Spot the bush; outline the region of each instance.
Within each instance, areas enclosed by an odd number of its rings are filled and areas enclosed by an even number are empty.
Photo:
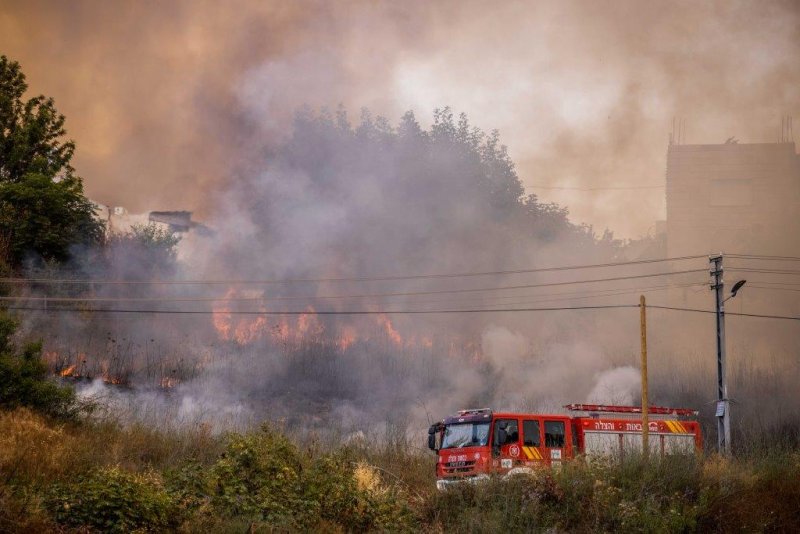
[[[108,467],[94,470],[72,483],[54,485],[44,503],[57,522],[70,527],[88,527],[107,532],[128,532],[136,530],[161,530],[178,527],[182,518],[180,510],[165,489],[159,476],[152,472],[137,474],[127,472],[117,467]]]
[[[245,435],[235,434],[230,437],[224,454],[211,471],[215,489],[212,499],[213,507],[228,516],[243,516],[266,520],[272,523],[302,525],[315,516],[315,503],[303,500],[300,484],[301,461],[297,449],[283,436],[264,426],[261,432]]]
[[[284,436],[265,426],[258,434],[231,435],[224,455],[211,469],[211,485],[214,489],[210,504],[215,512],[228,517],[250,518],[257,524],[263,521],[273,527],[296,529],[305,529],[336,526],[347,531],[394,530],[411,528],[412,516],[401,495],[383,486],[375,470],[363,464],[354,470],[355,463],[347,450],[331,455],[321,455],[311,459],[302,457],[296,447]],[[189,469],[181,476],[192,478],[192,485],[202,491],[181,493],[182,498],[196,506],[200,506],[204,484],[202,475]]]
[[[331,524],[338,524],[347,531],[400,530],[412,529],[413,518],[404,498],[397,490],[384,485],[376,468],[363,462],[355,462],[348,450],[332,455],[322,456],[315,460],[304,478],[305,490],[311,499],[319,503],[319,517]]]
[[[692,457],[676,457],[646,463],[639,458],[632,458],[621,463],[601,460],[585,463],[579,460],[567,463],[557,470],[541,469],[530,475],[520,475],[507,480],[496,478],[478,485],[460,485],[432,497],[425,509],[427,521],[441,525],[444,530],[469,530],[475,532],[491,532],[500,530],[615,531],[681,532],[695,530],[701,509],[698,503],[701,481],[699,463]]]
[[[56,532],[57,528],[45,511],[40,508],[36,499],[25,494],[16,496],[12,488],[0,481],[0,532],[28,533],[37,534],[44,532]]]
[[[75,415],[76,401],[72,388],[62,386],[49,379],[47,365],[41,360],[41,344],[33,343],[26,345],[20,354],[11,342],[11,337],[16,329],[16,322],[0,309],[0,408],[11,409],[19,407],[29,407],[47,415],[62,418],[68,418]]]
[[[212,479],[207,468],[197,462],[190,462],[176,469],[168,470],[165,475],[166,487],[169,493],[179,506],[191,513],[206,511],[210,501],[210,497],[213,490]]]

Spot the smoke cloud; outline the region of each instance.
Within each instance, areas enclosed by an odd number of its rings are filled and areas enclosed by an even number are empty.
[[[312,427],[334,422],[360,430],[366,422],[411,417],[415,424],[461,408],[490,405],[501,409],[558,410],[568,401],[632,402],[637,388],[638,318],[634,309],[540,314],[380,315],[379,310],[540,306],[585,303],[608,285],[583,285],[582,294],[565,297],[559,289],[452,295],[440,292],[456,288],[568,282],[570,273],[464,281],[428,279],[362,283],[329,281],[338,278],[502,270],[611,261],[618,250],[566,221],[567,214],[548,200],[569,208],[571,221],[609,227],[623,237],[644,234],[664,215],[664,189],[602,189],[663,185],[666,147],[673,116],[687,119],[686,141],[716,143],[734,135],[744,142],[776,140],[781,116],[799,111],[800,13],[795,3],[506,2],[496,6],[480,2],[237,2],[105,3],[32,1],[4,5],[0,13],[0,51],[21,62],[33,92],[53,95],[78,146],[75,162],[91,199],[141,212],[156,209],[191,209],[214,230],[214,236],[189,238],[181,244],[179,279],[265,280],[326,279],[298,285],[234,284],[197,294],[197,288],[139,288],[165,298],[240,299],[210,304],[182,304],[216,316],[64,316],[50,322],[47,358],[56,369],[73,364],[81,375],[119,378],[136,386],[133,391],[90,382],[86,395],[107,394],[138,419],[150,417],[244,425],[264,419],[284,419]],[[656,317],[653,347],[654,400],[708,406],[713,385],[713,325]],[[796,401],[797,366],[783,361],[770,372],[742,367],[738,390],[744,395],[774,381],[781,396]],[[365,316],[235,316],[234,311],[288,310],[298,314],[311,309],[328,312],[365,311]],[[670,278],[671,284],[706,284],[706,272]],[[611,276],[642,275],[666,266],[616,269]],[[733,361],[746,361],[749,345],[731,351]],[[614,285],[630,292],[646,282]],[[120,296],[119,290],[103,288],[98,296]],[[787,342],[786,354],[797,348],[797,335]],[[448,104],[470,120],[449,115]],[[618,302],[609,295],[590,303]],[[524,191],[539,198],[517,201]],[[679,361],[687,371],[672,373]]]
[[[209,215],[218,201],[212,191],[234,179],[267,147],[289,134],[292,111],[301,105],[367,107],[393,121],[410,108],[426,121],[434,108],[450,105],[487,129],[500,128],[526,186],[589,188],[663,184],[666,143],[674,116],[686,119],[686,141],[715,144],[735,135],[743,142],[774,141],[779,134],[780,116],[799,113],[800,10],[795,2],[721,2],[683,3],[509,2],[488,6],[482,2],[244,2],[231,6],[208,1],[114,3],[33,1],[4,3],[0,15],[0,50],[21,62],[34,92],[53,95],[78,146],[76,163],[92,199],[136,211],[187,208]],[[613,229],[621,236],[644,235],[665,212],[662,189],[586,191],[531,189],[545,199],[568,205],[575,220]]]

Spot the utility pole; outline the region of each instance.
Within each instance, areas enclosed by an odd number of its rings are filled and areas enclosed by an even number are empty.
[[[641,340],[641,388],[642,434],[643,456],[646,460],[649,456],[649,412],[648,389],[647,356],[646,327],[646,306],[645,295],[640,295],[640,318]]]
[[[722,454],[730,454],[731,441],[730,436],[730,405],[728,397],[725,364],[726,360],[725,341],[725,326],[723,280],[723,256],[722,253],[708,257],[711,264],[710,273],[713,277],[710,288],[715,290],[716,304],[716,315],[718,391],[716,410],[718,433],[718,452]]]

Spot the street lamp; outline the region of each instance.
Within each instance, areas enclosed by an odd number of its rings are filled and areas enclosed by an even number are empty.
[[[728,397],[725,364],[726,357],[724,303],[735,296],[744,285],[747,280],[740,280],[733,285],[730,296],[724,299],[723,282],[723,270],[722,263],[723,257],[721,253],[709,257],[712,268],[710,272],[714,276],[711,287],[716,293],[717,366],[718,376],[718,398],[715,415],[717,419],[718,435],[718,451],[729,455],[731,449],[730,428],[730,405]]]
[[[731,292],[730,296],[725,299],[724,299],[723,303],[732,298],[735,297],[739,290],[746,284],[746,280],[739,280],[739,281],[735,283],[731,290]]]

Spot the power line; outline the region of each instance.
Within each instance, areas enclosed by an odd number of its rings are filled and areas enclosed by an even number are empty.
[[[736,254],[726,254],[725,256],[730,258],[743,259],[761,260],[768,261],[800,261],[800,257],[792,256],[757,255]]]
[[[734,266],[729,268],[728,267],[728,272],[748,272],[764,274],[775,274],[796,275],[800,275],[800,270],[786,269],[759,269],[744,267],[738,267]]]
[[[705,282],[701,283],[663,286],[652,288],[620,289],[606,290],[590,293],[589,292],[550,294],[556,298],[535,298],[546,295],[532,295],[528,298],[518,295],[490,297],[482,299],[478,298],[438,300],[422,301],[415,300],[412,304],[440,304],[455,303],[471,301],[477,301],[485,305],[492,305],[491,303],[498,300],[515,299],[501,303],[507,305],[522,305],[534,303],[576,301],[587,299],[606,298],[624,295],[636,294],[675,288],[686,288],[696,286],[705,286]]]
[[[431,295],[442,294],[468,293],[513,290],[570,285],[596,283],[657,277],[702,272],[706,272],[706,269],[691,269],[693,270],[674,271],[641,275],[634,275],[585,280],[507,286],[476,288],[465,288],[446,290],[436,290],[401,292],[375,293],[371,294],[343,295],[292,296],[270,297],[271,301],[322,300],[377,298],[404,296]],[[53,301],[60,298],[62,302],[78,301],[83,302],[89,300],[75,297],[54,297]],[[128,300],[136,301],[136,297],[132,297]],[[12,300],[20,300],[15,298],[11,297]]]
[[[235,302],[266,302],[276,300],[313,300],[317,298],[334,298],[334,296],[311,296],[305,297],[298,296],[290,297],[268,297],[264,296],[252,297],[69,297],[47,296],[0,296],[0,301],[19,301],[52,303],[67,302],[210,302],[214,303]],[[676,288],[684,288],[705,285],[705,281],[686,284],[674,284],[637,288],[619,288],[591,291],[499,296],[480,298],[438,300],[416,300],[414,304],[456,302],[498,300],[543,297],[564,297],[549,300],[569,300],[611,296]],[[357,296],[340,295],[342,299],[353,298],[362,298]]]
[[[781,287],[786,286],[800,286],[800,283],[784,281],[778,282],[774,282],[759,280],[753,280],[753,282],[759,284],[777,286]],[[748,287],[751,287],[748,283]]]
[[[748,284],[748,287],[752,289],[753,288],[758,289],[778,291],[791,291],[796,292],[800,291],[800,288],[778,287],[771,287],[756,285],[752,285]]]
[[[725,312],[725,315],[729,315],[747,317],[762,318],[775,319],[796,320],[800,320],[800,316],[780,316],[776,315],[754,314],[747,313],[729,312]]]
[[[457,309],[429,310],[384,310],[322,311],[311,310],[299,311],[227,311],[222,313],[233,315],[256,315],[279,316],[312,315],[366,315],[413,314],[448,314],[471,313],[513,312],[588,310],[628,308],[637,308],[639,304],[621,304],[617,305],[583,306],[575,307],[523,308]],[[131,313],[154,314],[173,314],[206,315],[216,313],[209,310],[173,310],[109,309],[98,308],[94,309],[66,308],[46,308],[15,306],[10,306],[5,309],[37,311],[48,313],[73,312],[90,313]]]
[[[540,312],[553,311],[590,310],[633,308],[639,308],[640,304],[619,304],[609,305],[536,308],[493,308],[469,309],[415,310],[362,310],[342,311],[338,310],[328,311],[307,310],[303,311],[226,311],[224,313],[230,315],[290,316],[303,315],[393,315],[482,313]],[[110,309],[96,308],[92,309],[68,308],[44,308],[20,306],[10,306],[5,309],[36,311],[48,313],[76,312],[81,313],[167,314],[206,315],[217,313],[209,310],[174,310]],[[800,316],[786,316],[729,312],[725,315],[759,318],[791,320],[800,320]],[[709,310],[653,305],[647,305],[647,309],[657,309],[712,314],[717,312]]]
[[[531,189],[554,190],[581,191],[594,191],[617,190],[632,190],[655,189],[664,189],[667,185],[655,185],[633,186],[620,186],[598,187],[570,187],[554,186],[530,185],[526,187]]]
[[[677,257],[582,265],[559,266],[528,269],[473,272],[371,277],[309,278],[289,279],[243,280],[222,279],[216,280],[105,280],[79,279],[23,278],[0,278],[0,282],[13,283],[49,283],[109,285],[198,285],[207,284],[211,285],[276,284],[347,282],[369,282],[470,277],[502,275],[528,274],[533,273],[627,266],[697,259],[706,257],[703,255]]]
[[[725,316],[738,316],[760,318],[794,320],[800,320],[800,316],[783,316],[775,315],[757,314],[733,312],[725,312]],[[647,304],[648,309],[652,308],[657,309],[679,311],[692,312],[710,314],[716,314],[716,312],[712,310],[707,310],[687,308],[675,307],[653,305]]]
[[[705,286],[706,282],[699,283],[667,285],[639,288],[599,290],[592,292],[562,293],[556,293],[533,295],[529,295],[527,299],[525,295],[520,295],[500,296],[485,298],[454,299],[445,301],[414,301],[415,304],[426,303],[439,303],[473,301],[479,301],[485,303],[489,301],[512,299],[520,299],[508,302],[505,304],[525,304],[533,302],[548,302],[569,301],[596,298],[603,298],[615,296],[658,291],[669,289],[687,288],[698,286]],[[536,297],[556,297],[554,298],[534,298]]]

